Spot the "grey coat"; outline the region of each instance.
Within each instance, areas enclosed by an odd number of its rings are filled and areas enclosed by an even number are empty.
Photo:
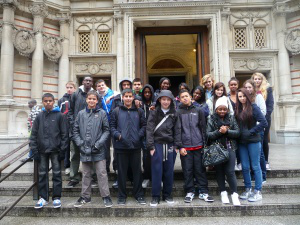
[[[80,160],[83,162],[100,161],[105,159],[105,143],[109,137],[109,125],[107,117],[106,112],[98,107],[92,110],[88,109],[84,109],[79,112],[76,118],[74,125],[74,131],[73,136],[76,145],[80,147]]]

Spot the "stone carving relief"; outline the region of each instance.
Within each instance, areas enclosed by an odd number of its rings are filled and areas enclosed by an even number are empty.
[[[35,37],[33,33],[29,31],[24,29],[20,29],[15,31],[13,37],[13,43],[16,49],[18,50],[19,54],[24,56],[29,57],[31,53],[35,50],[36,45],[36,41]]]
[[[29,10],[33,15],[34,16],[38,16],[47,17],[48,15],[48,7],[43,3],[36,3],[38,4],[33,4],[29,6]]]
[[[61,57],[62,53],[62,44],[60,38],[54,37],[44,37],[44,44],[43,49],[44,47],[44,52],[50,61],[54,61],[55,62]]]
[[[113,24],[113,17],[96,17],[92,16],[94,17],[76,17],[74,18],[75,22],[73,24],[74,31],[75,30],[82,25],[92,24],[91,25],[91,29],[94,34],[98,28],[102,26],[105,27],[106,30],[113,30],[114,25]]]
[[[260,59],[252,58],[250,59],[233,59],[233,66],[235,70],[248,70],[253,71],[259,69],[270,69],[272,66],[272,59],[270,58],[262,58]]]
[[[289,51],[294,55],[300,54],[300,31],[299,27],[288,32],[285,38],[285,45],[288,51]]]
[[[84,73],[88,73],[92,75],[94,75],[100,73],[111,73],[113,70],[113,64],[111,63],[80,63],[75,65],[75,69],[76,73],[80,73],[78,74]]]

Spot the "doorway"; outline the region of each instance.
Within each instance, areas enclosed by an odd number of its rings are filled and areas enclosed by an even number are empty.
[[[170,89],[174,96],[175,97],[177,96],[179,92],[178,90],[179,84],[186,81],[185,75],[175,75],[177,76],[171,75],[164,75],[164,77],[166,77],[170,79],[171,81],[171,85]],[[153,85],[154,91],[160,88],[159,85],[159,80],[163,77],[158,75],[159,76],[149,76],[149,84]]]

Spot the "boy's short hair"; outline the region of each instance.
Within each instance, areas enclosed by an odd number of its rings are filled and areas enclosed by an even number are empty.
[[[180,98],[181,94],[186,93],[187,93],[191,96],[190,92],[188,90],[184,89],[182,89],[181,91],[180,89],[179,96]]]
[[[100,79],[96,82],[96,86],[100,83],[104,83],[106,86],[106,84],[105,80],[101,79]]]
[[[139,82],[142,84],[142,82],[140,78],[135,78],[132,82],[132,83]]]
[[[30,103],[37,104],[37,101],[34,99],[32,99],[27,102]]]
[[[91,95],[92,95],[96,96],[97,100],[99,100],[99,96],[95,90],[91,90],[87,93],[87,97]]]
[[[131,89],[124,89],[121,94],[122,94],[123,97],[126,93],[132,93],[133,95],[133,90]]]
[[[76,89],[76,85],[75,82],[71,81],[69,81],[65,84],[67,85],[65,86],[70,85],[74,87],[74,89]]]
[[[42,101],[45,97],[51,97],[54,101],[54,98],[53,94],[49,93],[45,93],[42,97]]]

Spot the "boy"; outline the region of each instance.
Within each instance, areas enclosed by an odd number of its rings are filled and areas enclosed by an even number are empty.
[[[191,203],[195,195],[194,178],[195,176],[197,185],[199,188],[199,198],[204,200],[207,202],[212,202],[214,201],[212,197],[208,195],[208,183],[206,175],[206,171],[202,164],[202,149],[205,143],[206,137],[206,120],[204,114],[200,108],[196,107],[192,104],[192,98],[190,94],[187,90],[184,89],[180,91],[179,96],[181,104],[179,104],[178,112],[178,128],[180,132],[180,142],[179,140],[180,154],[181,161],[184,177],[185,183],[184,187],[187,194],[184,200],[187,203]]]
[[[132,83],[133,83],[133,89],[135,93],[135,95],[136,95],[140,96],[143,88],[142,82],[140,78],[135,78]]]
[[[66,117],[70,109],[70,100],[72,95],[76,90],[76,86],[74,82],[72,81],[70,81],[66,83],[66,91],[67,91],[62,98],[58,100],[58,105],[61,111]],[[65,170],[65,174],[68,175],[69,175],[70,171],[70,141],[68,144],[68,147],[66,151],[64,163]],[[69,133],[70,138],[71,136],[71,130],[68,125]]]
[[[42,208],[48,204],[49,194],[49,183],[48,179],[49,163],[49,159],[51,159],[53,188],[53,196],[52,196],[54,208],[61,208],[61,201],[60,201],[62,189],[61,167],[61,163],[60,161],[64,159],[65,154],[68,144],[68,136],[67,123],[64,116],[61,113],[58,107],[54,107],[54,97],[51,93],[46,93],[42,96],[42,100],[44,107],[41,113],[39,113],[34,122],[30,139],[30,146],[33,152],[34,160],[39,161],[39,181],[38,188],[39,196],[41,197],[34,207],[37,209]]]
[[[97,104],[99,99],[99,97],[96,91],[88,91],[86,101],[88,106],[79,112],[74,125],[73,136],[74,134],[73,140],[80,149],[80,160],[82,163],[82,191],[81,196],[75,204],[74,207],[80,207],[84,204],[91,202],[91,189],[93,166],[95,166],[97,177],[99,190],[104,202],[105,207],[111,207],[112,205],[108,184],[108,178],[106,169],[105,148],[105,143],[109,137],[109,126],[106,114]]]
[[[141,141],[145,135],[146,122],[143,110],[136,107],[133,103],[134,95],[133,97],[132,89],[124,89],[122,93],[123,104],[112,111],[110,122],[111,134],[116,155],[118,172],[118,205],[125,205],[127,196],[126,191],[127,172],[129,167],[131,167],[133,176],[133,193],[138,203],[143,205],[146,204],[142,187],[141,157]]]
[[[147,150],[150,151],[151,156],[152,178],[152,199],[150,206],[156,207],[160,202],[161,182],[163,182],[163,200],[169,203],[174,203],[172,196],[173,179],[174,173],[173,174],[175,159],[176,157],[175,146],[179,145],[177,140],[180,140],[179,133],[179,129],[175,127],[179,123],[176,123],[177,119],[177,115],[175,110],[175,106],[173,101],[174,97],[170,90],[162,90],[159,95],[157,101],[155,110],[151,111],[149,117],[147,125]]]

